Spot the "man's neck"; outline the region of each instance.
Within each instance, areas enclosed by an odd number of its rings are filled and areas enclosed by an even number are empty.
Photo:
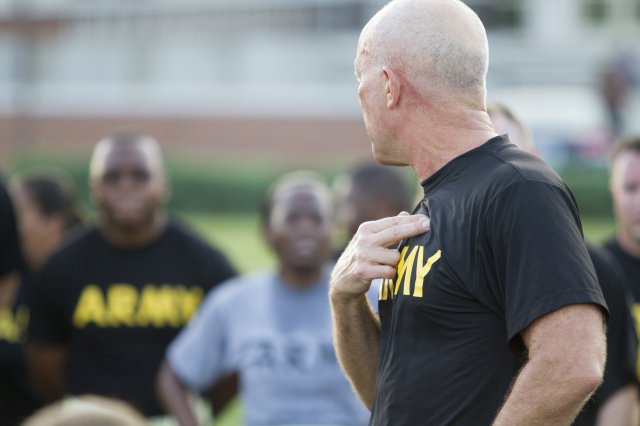
[[[284,267],[281,266],[280,271],[280,275],[283,282],[290,287],[301,290],[304,289],[309,288],[319,281],[323,273],[323,267],[302,271]]]
[[[412,166],[421,180],[428,178],[455,158],[483,144],[497,134],[492,127],[488,115],[482,111],[461,111],[461,112],[444,115],[428,124],[416,128],[412,135],[408,135],[413,141],[411,157],[413,162]]]
[[[149,224],[135,228],[124,228],[107,222],[106,220],[102,222],[100,229],[105,239],[111,244],[117,247],[124,248],[136,248],[144,246],[155,240],[165,228],[167,221],[164,214],[157,214]]]
[[[622,233],[618,233],[617,238],[618,243],[623,251],[629,255],[640,260],[640,244],[627,235]]]

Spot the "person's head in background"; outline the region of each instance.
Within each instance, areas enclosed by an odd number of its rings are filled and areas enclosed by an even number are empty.
[[[281,276],[288,285],[301,288],[314,284],[322,275],[324,267],[330,256],[330,242],[333,206],[329,189],[319,177],[309,172],[294,172],[281,177],[272,185],[263,202],[261,212],[264,236],[267,242],[276,255]]]
[[[489,102],[487,105],[487,112],[489,115],[495,131],[500,134],[507,134],[509,138],[510,142],[530,153],[538,155],[534,140],[529,129],[513,111],[507,106],[498,102]]]
[[[68,232],[82,227],[83,221],[78,209],[76,199],[70,182],[59,176],[44,174],[34,174],[15,178],[11,183],[10,187],[16,210],[19,231],[24,258],[29,270],[34,272],[40,269],[48,257],[63,241]]]
[[[396,215],[403,211],[411,210],[411,194],[407,183],[397,169],[380,165],[374,162],[358,165],[347,174],[339,177],[335,184],[335,189],[337,201],[337,215],[340,226],[345,228],[347,240],[351,239],[362,223]]]
[[[99,141],[94,149],[90,165],[90,183],[93,196],[97,204],[100,214],[99,222],[101,230],[109,241],[119,246],[132,247],[146,244],[158,235],[166,223],[163,206],[169,195],[164,170],[163,157],[158,143],[150,136],[134,133],[116,133]]]
[[[626,252],[640,259],[640,135],[622,140],[614,146],[610,156],[610,189],[612,196],[615,216],[617,223],[617,238],[620,245]]]
[[[145,426],[149,424],[145,418],[126,402],[115,399],[91,395],[87,395],[59,401],[39,410],[27,419],[21,426]]]

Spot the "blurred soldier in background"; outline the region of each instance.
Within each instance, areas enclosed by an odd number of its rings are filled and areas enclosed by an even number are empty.
[[[8,323],[0,327],[5,330],[11,330],[10,335],[4,334],[0,342],[0,374],[3,378],[0,382],[0,412],[9,417],[0,423],[4,425],[17,424],[42,404],[27,380],[24,350],[30,313],[27,304],[28,293],[33,284],[33,278],[39,271],[49,255],[59,246],[70,232],[81,227],[82,221],[77,209],[74,195],[68,182],[58,177],[41,174],[22,177],[14,180],[11,185],[11,194],[15,205],[19,232],[25,263],[11,309],[0,320]]]
[[[31,407],[18,408],[14,410],[12,400],[12,384],[15,380],[13,369],[16,357],[21,358],[15,351],[15,346],[20,339],[22,335],[16,315],[15,305],[19,288],[19,279],[23,264],[21,256],[19,240],[15,214],[11,200],[3,181],[0,177],[0,424],[12,425],[17,423],[23,415],[27,414]]]
[[[328,290],[332,202],[328,188],[319,179],[303,174],[291,174],[278,181],[266,199],[262,212],[264,236],[278,258],[278,271],[239,277],[212,291],[202,305],[196,317],[171,345],[158,378],[158,392],[168,410],[173,413],[183,426],[195,425],[196,421],[187,398],[188,391],[201,391],[231,371],[239,372],[240,391],[245,411],[245,423],[251,425],[284,424],[309,425],[313,424],[364,425],[368,422],[369,413],[356,397],[339,367],[333,350]]]
[[[618,263],[602,249],[588,243],[587,247],[606,301],[611,313],[607,329],[607,363],[605,369],[603,382],[573,424],[577,426],[633,426],[638,424],[639,418],[638,390],[635,369],[637,354],[637,340],[631,310],[631,295],[623,284]],[[488,103],[487,109],[495,130],[500,133],[506,133],[512,143],[531,153],[536,153],[535,143],[528,128],[507,106],[497,103]]]
[[[167,198],[167,188],[161,151],[156,141],[146,135],[119,133],[101,140],[94,149],[90,166],[90,184],[100,214],[98,224],[81,235],[51,256],[33,289],[27,358],[33,381],[47,398],[58,399],[69,393],[76,395],[89,393],[119,398],[130,403],[148,417],[164,414],[153,392],[153,383],[166,347],[195,312],[204,294],[219,283],[234,275],[234,270],[222,254],[167,218],[163,206]]]
[[[339,177],[334,185],[337,199],[337,215],[338,223],[346,232],[344,245],[334,255],[335,260],[340,256],[346,245],[356,232],[361,223],[396,215],[402,211],[408,211],[412,208],[411,203],[411,195],[407,183],[397,169],[381,165],[375,162],[370,162],[358,166],[346,174]]]
[[[616,235],[605,243],[605,247],[620,264],[625,286],[633,293],[634,305],[633,312],[636,323],[636,329],[640,334],[640,137],[634,136],[623,140],[614,146],[610,158],[610,189],[612,196],[617,228]],[[640,378],[640,358],[636,367],[637,374]]]

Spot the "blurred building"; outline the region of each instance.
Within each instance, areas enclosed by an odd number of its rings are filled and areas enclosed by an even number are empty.
[[[99,137],[114,128],[133,126],[146,130],[171,143],[180,143],[181,148],[239,151],[242,155],[284,151],[317,160],[328,159],[340,150],[344,160],[370,154],[361,119],[352,67],[358,34],[363,24],[385,2],[375,0],[0,0],[0,157],[4,163],[13,150],[32,147],[90,146]],[[635,67],[640,49],[640,0],[468,0],[490,30],[491,64],[488,96],[513,103],[536,128],[543,127],[583,126],[602,116],[595,89],[601,69],[614,55],[625,55]]]

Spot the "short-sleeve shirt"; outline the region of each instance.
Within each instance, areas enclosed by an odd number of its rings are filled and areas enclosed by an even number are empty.
[[[612,238],[606,242],[604,247],[616,260],[621,267],[622,277],[624,280],[625,285],[631,292],[636,303],[640,303],[640,258],[633,256],[625,251],[619,244],[616,238]]]
[[[622,249],[615,237],[605,243],[605,249],[610,253],[620,266],[621,277],[626,288],[632,293],[633,299],[633,307],[632,311],[635,321],[636,331],[640,337],[640,258],[631,255]],[[640,379],[640,357],[636,366],[636,376]]]
[[[278,274],[270,273],[258,273],[231,280],[210,293],[192,321],[170,346],[167,355],[170,363],[178,378],[188,387],[195,390],[205,390],[230,371],[239,373],[239,388],[243,403],[245,425],[367,425],[369,412],[354,394],[348,381],[338,365],[333,346],[330,307],[328,297],[328,270],[321,280],[306,289],[295,289],[282,282]]]
[[[451,161],[423,182],[425,197],[416,210],[431,217],[431,231],[400,243],[401,258],[395,279],[383,281],[379,291],[379,310],[381,321],[381,345],[371,425],[413,426],[418,425],[489,425],[495,417],[523,360],[525,349],[520,335],[536,318],[570,304],[591,303],[606,307],[584,240],[575,200],[566,185],[544,162],[509,143],[506,137],[499,136]]]
[[[97,228],[89,230],[57,252],[48,260],[34,289],[31,300],[31,319],[29,327],[29,341],[44,344],[62,344],[70,347],[67,374],[67,391],[73,394],[89,393],[120,398],[132,404],[147,416],[159,415],[163,413],[155,396],[154,385],[155,377],[167,346],[196,311],[206,292],[235,274],[232,266],[222,254],[175,223],[170,223],[156,239],[148,245],[134,249],[123,249],[109,244]]]
[[[630,291],[623,286],[619,264],[604,249],[588,244],[588,249],[606,302],[608,306],[610,313],[607,329],[607,360],[602,384],[585,406],[573,424],[575,426],[591,426],[596,425],[598,411],[608,398],[623,387],[637,384],[635,373],[638,340],[636,334],[631,310],[632,300]]]

